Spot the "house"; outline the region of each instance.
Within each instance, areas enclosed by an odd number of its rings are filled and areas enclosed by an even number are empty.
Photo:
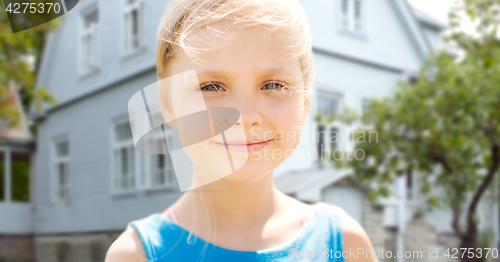
[[[55,106],[46,105],[42,113],[32,112],[31,117],[39,127],[31,165],[32,197],[24,214],[9,212],[0,225],[0,241],[10,241],[14,235],[25,236],[25,253],[32,252],[29,242],[35,247],[31,256],[38,262],[81,261],[103,261],[106,250],[131,221],[163,210],[181,196],[176,180],[165,156],[147,155],[135,150],[128,120],[127,102],[141,88],[157,81],[155,64],[156,40],[160,21],[169,1],[111,1],[83,0],[62,18],[60,27],[50,35],[46,44],[38,79],[39,84],[47,87],[60,103]],[[367,105],[368,98],[389,96],[398,81],[413,77],[429,52],[443,47],[438,35],[447,27],[401,0],[302,0],[302,5],[308,16],[312,31],[316,76],[313,97],[314,111],[329,114],[337,112],[343,103],[362,111]],[[315,124],[313,114],[307,122],[299,148],[276,172],[276,185],[286,193],[308,202],[324,201],[340,205],[366,228],[376,248],[395,246],[405,233],[401,227],[411,218],[400,215],[408,205],[405,197],[375,205],[367,202],[364,189],[354,184],[348,171],[338,171],[317,164],[314,155],[324,147],[349,148],[349,141],[331,141],[331,136],[348,132],[349,127],[336,123],[328,126]],[[395,186],[404,191],[416,192],[412,184],[401,180]],[[417,224],[409,228],[417,231],[421,228],[428,228],[428,224]]]
[[[9,97],[8,102],[16,108],[21,113],[20,125],[16,127],[10,127],[9,123],[4,120],[0,120],[0,230],[0,261],[12,258],[16,258],[20,261],[31,261],[35,258],[32,251],[34,247],[33,235],[34,231],[33,220],[33,205],[31,204],[33,187],[32,184],[31,168],[33,161],[32,153],[35,148],[35,140],[28,128],[26,122],[25,113],[16,86],[11,82],[8,87],[9,89]],[[27,250],[32,252],[25,252]]]

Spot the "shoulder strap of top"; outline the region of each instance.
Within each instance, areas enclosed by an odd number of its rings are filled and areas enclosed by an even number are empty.
[[[148,259],[148,261],[154,261],[156,260],[156,256],[154,247],[152,242],[154,241],[150,236],[149,232],[150,232],[149,228],[151,227],[151,223],[155,223],[152,219],[152,215],[145,218],[139,220],[135,220],[127,225],[130,226],[136,229],[141,239],[143,246],[144,249]]]
[[[337,206],[329,204],[322,202],[318,202],[318,207],[321,211],[325,217],[323,218],[327,219],[331,229],[331,244],[334,251],[335,261],[344,261],[342,254],[344,246],[343,239],[343,229],[342,218],[345,212],[345,210]]]

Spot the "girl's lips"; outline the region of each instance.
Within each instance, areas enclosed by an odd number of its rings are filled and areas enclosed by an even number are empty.
[[[255,152],[259,151],[263,149],[274,140],[268,140],[266,141],[251,143],[227,143],[227,144],[228,149],[235,152]],[[226,144],[222,143],[216,142],[219,146],[225,147],[227,145]]]

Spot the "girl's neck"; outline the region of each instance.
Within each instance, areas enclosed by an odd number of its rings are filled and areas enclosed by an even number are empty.
[[[213,213],[215,214],[218,221],[222,223],[240,224],[254,223],[260,220],[264,220],[270,217],[288,198],[276,188],[273,181],[273,174],[271,173],[258,180],[250,182],[233,182],[226,179],[222,179],[210,184],[187,192],[179,200],[173,208],[178,212],[186,215],[194,210],[189,211],[194,205],[196,198],[200,199],[213,209]]]

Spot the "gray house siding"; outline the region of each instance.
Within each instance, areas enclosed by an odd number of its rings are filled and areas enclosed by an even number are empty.
[[[86,231],[121,230],[132,220],[143,217],[155,212],[160,212],[174,201],[180,194],[178,189],[149,192],[139,190],[130,193],[114,195],[111,189],[111,168],[113,161],[111,157],[111,134],[113,121],[124,117],[128,118],[127,104],[130,97],[141,88],[157,80],[155,71],[150,71],[111,88],[51,112],[50,117],[39,123],[38,146],[38,152],[46,152],[37,156],[36,169],[38,173],[36,181],[37,190],[35,199],[37,208],[36,217],[36,230],[38,234],[79,232]],[[68,135],[70,147],[70,168],[69,203],[53,203],[51,196],[51,176],[53,172],[51,154],[51,146],[56,137]]]
[[[55,95],[61,105],[79,99],[84,96],[115,84],[129,77],[153,68],[155,67],[156,44],[157,34],[162,16],[170,1],[160,1],[146,0],[142,1],[144,14],[143,24],[144,34],[142,39],[144,44],[138,52],[127,56],[122,55],[122,22],[121,1],[106,0],[102,1],[92,1],[82,1],[70,12],[61,19],[59,28],[50,35],[44,53],[41,72],[37,82],[41,85],[45,86]],[[80,60],[80,23],[82,12],[97,6],[99,12],[98,19],[97,39],[98,69],[86,75],[82,75],[79,70]],[[48,104],[45,109],[52,108]]]

